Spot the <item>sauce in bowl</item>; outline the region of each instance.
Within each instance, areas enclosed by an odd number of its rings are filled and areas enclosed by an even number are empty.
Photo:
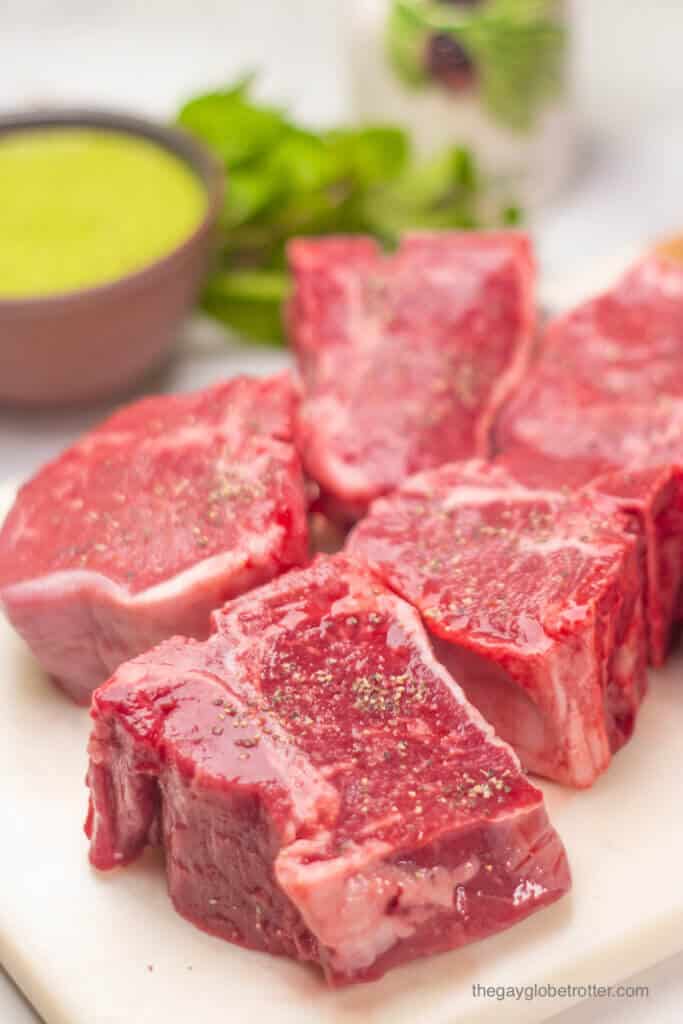
[[[50,296],[109,283],[154,263],[186,240],[201,223],[207,211],[208,197],[202,181],[187,163],[160,145],[135,134],[91,128],[54,127],[22,130],[0,137],[0,300]]]

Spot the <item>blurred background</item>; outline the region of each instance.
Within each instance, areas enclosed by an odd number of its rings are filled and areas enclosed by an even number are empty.
[[[354,5],[327,0],[158,0],[106,2],[99,0],[4,0],[0,9],[0,112],[49,103],[108,105],[169,118],[184,99],[202,90],[232,81],[247,68],[259,71],[258,94],[284,104],[312,125],[333,124],[349,116],[352,92],[349,56]],[[540,233],[549,274],[582,268],[587,245],[597,261],[619,244],[630,244],[675,226],[683,142],[679,113],[683,89],[683,5],[677,0],[624,3],[620,0],[573,0],[568,5],[573,34],[572,78],[579,118],[582,149],[578,173],[543,222]]]
[[[191,95],[230,83],[245,71],[257,71],[256,96],[281,105],[314,129],[344,123],[358,110],[357,69],[368,44],[362,30],[362,5],[331,0],[135,0],[1,0],[0,5],[0,115],[47,105],[111,107],[168,120]],[[565,302],[603,277],[657,237],[683,228],[683,130],[680,113],[683,96],[683,2],[672,0],[625,3],[621,0],[574,0],[566,6],[572,34],[570,81],[577,128],[572,171],[563,187],[530,220],[540,252],[544,294],[550,304],[560,294]],[[146,386],[166,390],[197,386],[238,370],[265,372],[286,362],[284,351],[244,345],[203,320],[187,328],[174,361]],[[0,408],[0,477],[25,477],[110,408],[102,402],[95,407],[53,411]],[[682,959],[648,972],[654,992],[647,1006],[584,1007],[566,1014],[566,1024],[680,1020]],[[35,1020],[0,975],[0,1019],[5,1024]]]

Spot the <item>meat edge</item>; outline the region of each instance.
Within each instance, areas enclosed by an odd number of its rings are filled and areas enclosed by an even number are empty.
[[[88,705],[92,691],[122,663],[176,633],[184,633],[200,640],[210,635],[210,613],[227,600],[271,579],[274,575],[307,559],[307,535],[304,529],[299,550],[291,550],[291,539],[283,526],[274,525],[241,553],[231,551],[207,558],[188,569],[136,595],[98,573],[72,569],[6,586],[0,593],[0,604],[10,622],[35,654],[41,665],[76,704]]]

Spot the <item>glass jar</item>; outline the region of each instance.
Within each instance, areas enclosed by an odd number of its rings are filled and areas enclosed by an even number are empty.
[[[428,156],[455,144],[470,147],[497,197],[533,208],[556,194],[572,169],[575,150],[575,132],[568,79],[569,19],[561,0],[355,0],[352,49],[353,88],[355,113],[364,120],[385,120],[401,124],[408,130],[417,153]]]

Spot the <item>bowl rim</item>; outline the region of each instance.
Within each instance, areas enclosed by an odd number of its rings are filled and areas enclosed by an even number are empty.
[[[0,116],[0,139],[11,134],[39,129],[79,128],[114,132],[146,139],[173,154],[193,170],[206,192],[207,203],[204,215],[192,231],[163,255],[135,270],[103,283],[53,293],[14,297],[0,297],[0,316],[7,314],[30,314],[49,308],[53,312],[102,297],[116,296],[117,291],[145,285],[161,274],[215,227],[221,210],[224,192],[224,170],[218,158],[204,145],[183,128],[155,119],[110,109],[79,108],[39,109]]]

